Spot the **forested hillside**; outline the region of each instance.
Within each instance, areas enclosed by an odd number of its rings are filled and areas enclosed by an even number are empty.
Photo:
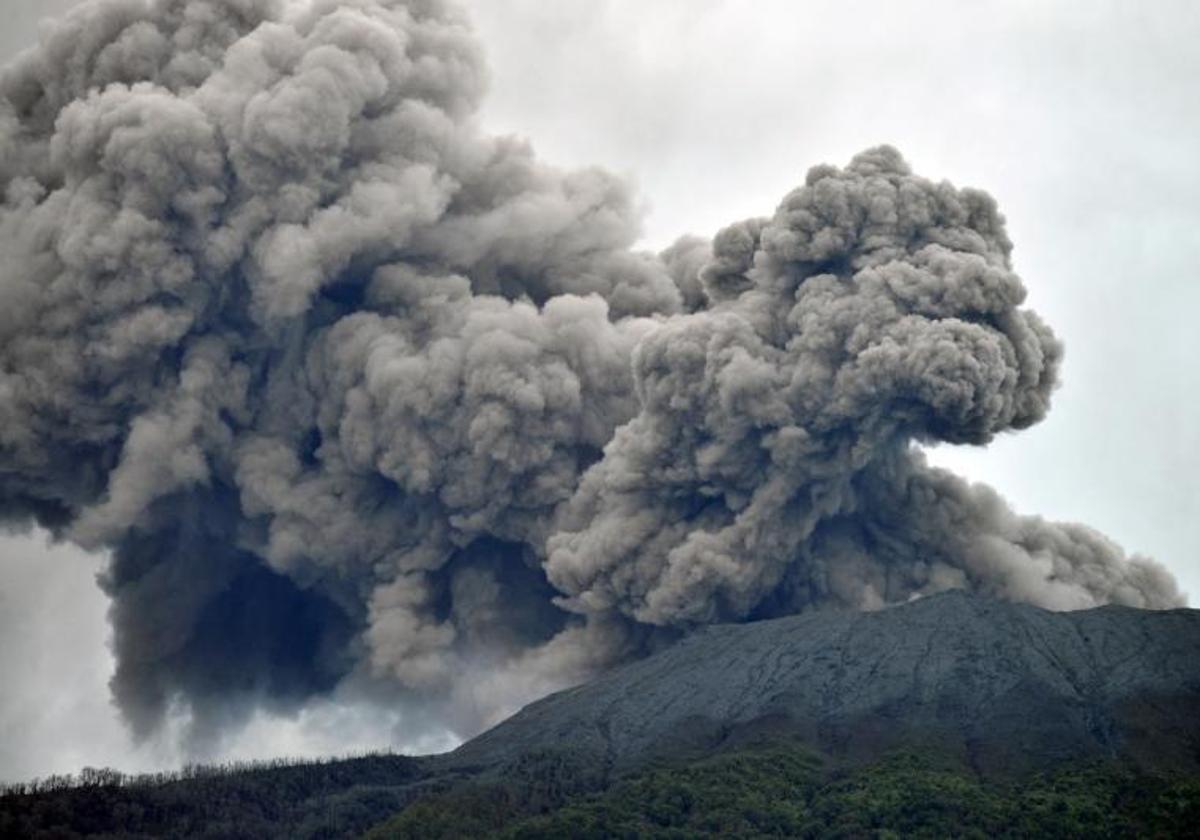
[[[967,768],[931,754],[898,753],[864,766],[839,765],[793,743],[749,745],[701,758],[657,762],[631,774],[609,779],[596,767],[566,754],[528,755],[497,772],[473,778],[433,773],[419,760],[383,755],[329,763],[227,770],[200,770],[163,782],[121,780],[110,774],[92,774],[68,787],[62,778],[36,792],[0,798],[0,836],[41,838],[106,837],[323,838],[367,836],[371,838],[621,838],[764,837],[854,838],[863,837],[1190,837],[1200,820],[1200,776],[1143,772],[1117,763],[1075,763],[1051,771],[1006,780],[982,779]]]
[[[1200,822],[1200,778],[1149,774],[1113,764],[1084,764],[1008,781],[982,780],[964,768],[925,755],[898,754],[864,767],[842,768],[826,764],[799,745],[741,749],[693,762],[647,768],[596,792],[566,797],[560,805],[549,798],[546,785],[534,793],[527,780],[468,785],[417,800],[397,817],[370,832],[370,839],[486,837],[531,840],[538,838],[712,838],[1007,837],[1189,837]]]
[[[55,777],[32,784],[10,786],[0,797],[0,838],[40,837],[67,838],[80,836],[249,838],[354,836],[398,811],[413,795],[411,786],[421,775],[419,759],[383,754],[338,761],[247,766],[191,768],[181,773],[128,777],[112,771],[86,771],[78,777]]]

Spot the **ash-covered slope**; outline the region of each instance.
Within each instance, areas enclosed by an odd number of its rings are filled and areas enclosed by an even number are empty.
[[[1058,613],[954,591],[874,613],[822,612],[743,625],[704,627],[678,644],[591,683],[546,697],[449,755],[453,764],[483,767],[507,761],[525,752],[564,749],[591,755],[617,771],[652,759],[764,736],[795,736],[830,755],[867,760],[893,748],[910,746],[944,751],[984,773],[1039,769],[1066,759],[1121,758],[1149,768],[1196,771],[1200,762],[1200,610],[1149,611],[1111,606],[1076,612]]]

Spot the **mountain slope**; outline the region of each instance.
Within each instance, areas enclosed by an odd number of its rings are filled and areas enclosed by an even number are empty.
[[[1200,812],[1200,610],[1147,611],[1113,607],[1059,614],[953,591],[874,613],[822,612],[750,624],[705,627],[673,646],[593,682],[543,699],[448,755],[411,759],[384,756],[332,763],[189,774],[164,784],[96,777],[82,786],[43,785],[0,797],[0,836],[350,837],[375,824],[377,837],[529,837],[584,836],[873,836],[888,830],[908,836],[1188,836]]]
[[[1065,766],[1051,774],[1035,774],[1011,780],[984,780],[964,769],[917,754],[898,754],[866,765],[847,768],[825,764],[805,749],[785,742],[732,748],[703,758],[649,765],[601,788],[534,803],[528,796],[528,776],[465,784],[423,797],[366,835],[371,840],[458,838],[509,840],[605,839],[678,840],[697,838],[896,838],[1013,838],[1192,838],[1200,815],[1200,776],[1144,773],[1109,762]]]
[[[873,613],[821,612],[755,623],[702,628],[678,644],[593,682],[540,700],[446,757],[451,766],[482,767],[503,763],[524,752],[566,749],[595,757],[614,771],[636,766],[652,758],[700,751],[769,733],[786,733],[830,756],[868,760],[905,745],[939,749],[984,774],[1042,768],[1064,759],[1123,758],[1143,767],[1195,771],[1200,766],[1200,610],[1145,611],[1115,606],[1061,614],[954,591]]]

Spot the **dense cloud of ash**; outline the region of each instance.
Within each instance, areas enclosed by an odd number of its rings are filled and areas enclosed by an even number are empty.
[[[1083,527],[1015,515],[994,492],[926,466],[914,442],[982,443],[1044,417],[1062,352],[1051,332],[1023,303],[1001,215],[987,194],[917,178],[892,148],[869,149],[843,169],[821,165],[768,216],[732,224],[709,241],[688,236],[659,255],[637,252],[638,209],[627,184],[600,170],[561,171],[538,161],[525,141],[484,134],[474,116],[486,83],[479,49],[459,12],[439,1],[97,0],[74,11],[0,77],[0,520],[19,526],[35,521],[65,540],[113,553],[105,575],[118,665],[111,690],[136,732],[149,734],[182,705],[201,734],[342,689],[438,713],[463,735],[538,694],[596,673],[705,622],[748,620],[827,604],[867,609],[955,586],[1062,609],[1111,602],[1163,608],[1182,602],[1171,576]]]

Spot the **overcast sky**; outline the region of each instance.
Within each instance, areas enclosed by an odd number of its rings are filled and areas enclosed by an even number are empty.
[[[991,191],[1008,217],[1016,266],[1030,290],[1030,301],[1067,344],[1064,384],[1045,423],[983,449],[939,449],[937,460],[1001,490],[1019,511],[1091,524],[1133,551],[1166,563],[1196,604],[1200,589],[1200,372],[1196,313],[1200,306],[1200,155],[1200,4],[1185,2],[799,2],[795,0],[476,0],[470,3],[493,68],[493,86],[483,117],[491,129],[529,136],[543,158],[566,165],[600,164],[634,178],[647,204],[645,244],[660,248],[685,231],[707,235],[736,218],[767,214],[813,163],[845,164],[859,150],[885,141],[899,147],[917,173]],[[105,604],[91,579],[103,561],[32,535],[0,540],[0,780],[106,764],[135,769],[173,763],[178,757],[167,748],[132,748],[108,702]],[[437,732],[408,732],[386,714],[325,704],[293,720],[261,720],[225,753],[239,757],[339,752],[395,742],[400,748],[435,749],[446,745]],[[4,0],[0,55],[6,58],[36,40],[38,18],[73,4],[64,0]]]

